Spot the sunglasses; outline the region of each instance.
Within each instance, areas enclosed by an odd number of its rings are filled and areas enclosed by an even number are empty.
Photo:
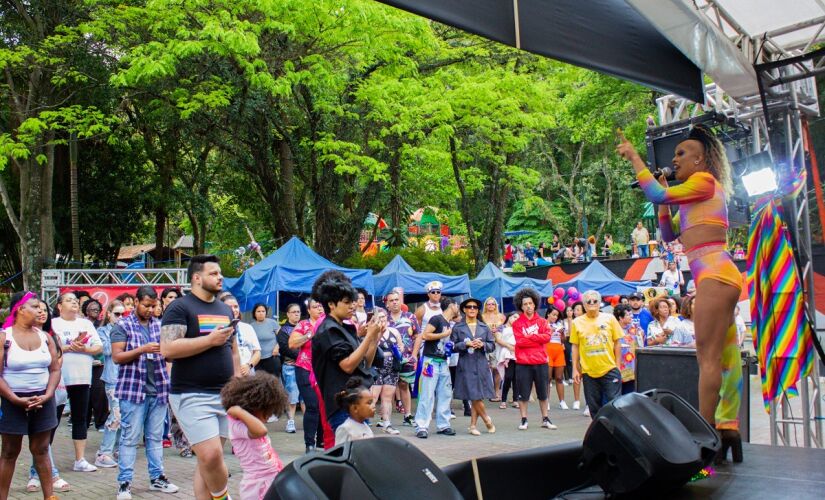
[[[591,300],[587,300],[585,303],[589,305],[594,305],[599,303],[600,301],[596,299],[589,299]]]
[[[441,290],[431,290],[427,293],[432,294],[440,294],[441,292]]]
[[[114,312],[110,313],[112,314],[116,317],[121,317],[123,316],[123,312]]]
[[[478,308],[478,306],[471,304],[469,304],[465,306],[465,309],[477,310]]]

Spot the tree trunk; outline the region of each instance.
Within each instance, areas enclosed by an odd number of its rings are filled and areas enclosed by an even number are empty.
[[[72,240],[72,259],[76,262],[82,262],[80,246],[79,212],[78,187],[77,154],[78,156],[77,145],[77,138],[72,133],[69,139],[70,186],[70,209]]]
[[[279,186],[281,193],[280,219],[282,219],[283,233],[284,237],[295,235],[298,231],[298,226],[295,207],[295,196],[294,171],[295,165],[293,152],[287,139],[282,139],[277,141],[279,161],[280,165],[280,181]]]
[[[454,175],[460,194],[460,210],[465,221],[467,228],[468,238],[475,263],[477,269],[482,258],[481,251],[476,237],[473,223],[472,212],[470,205],[470,201],[467,195],[465,185],[461,174],[454,135],[449,137],[450,156]]]
[[[391,227],[395,229],[402,226],[403,208],[401,185],[400,148],[397,144],[392,144],[392,150],[390,154],[389,163],[390,184],[389,188],[390,192],[389,209],[389,214],[391,222]]]

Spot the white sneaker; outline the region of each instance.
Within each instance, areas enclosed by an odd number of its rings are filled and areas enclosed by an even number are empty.
[[[272,415],[267,421],[267,423],[273,423],[278,421],[278,417],[274,415]]]
[[[572,409],[575,410],[579,410],[580,408],[580,401],[576,400],[578,401],[574,401]]]
[[[296,431],[295,421],[293,420],[288,420],[288,421],[286,425],[285,432],[290,433],[295,433]]]
[[[164,475],[160,475],[159,477],[151,481],[149,489],[151,490],[164,492],[165,493],[177,493],[180,488],[170,482],[168,480]]]
[[[94,465],[101,468],[110,468],[117,467],[118,463],[113,460],[110,456],[103,454],[97,454]]]
[[[569,384],[567,380],[563,380],[563,386],[568,386]]]
[[[525,421],[519,425],[518,428],[520,430],[527,430],[528,428],[528,423],[529,422]]]
[[[552,430],[556,430],[558,426],[554,425],[548,418],[544,419],[541,425],[541,427],[546,428]]]
[[[400,431],[399,431],[393,427],[390,423],[387,423],[387,424],[383,426],[383,431],[388,434],[392,435],[396,435],[400,434]]]
[[[590,412],[588,407],[586,405],[583,413],[584,416],[590,416]]]
[[[559,408],[562,410],[569,410],[569,408],[565,401],[563,399],[559,404]]]
[[[132,498],[130,488],[130,484],[131,483],[127,482],[120,483],[117,495],[117,500],[131,500]]]
[[[93,472],[99,469],[93,465],[88,463],[85,458],[74,462],[73,471],[78,472]]]
[[[455,419],[457,418],[455,414],[451,412],[450,416],[450,420]]]

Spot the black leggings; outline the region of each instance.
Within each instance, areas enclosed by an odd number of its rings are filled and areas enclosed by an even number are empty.
[[[305,445],[323,447],[323,429],[320,423],[320,415],[318,398],[310,383],[310,372],[303,368],[296,366],[295,371],[296,379],[300,395],[305,404],[305,410],[303,418],[303,425]]]
[[[280,356],[272,356],[265,359],[261,359],[257,366],[256,365],[256,370],[259,369],[271,374],[280,380],[281,378],[282,367],[281,364]]]
[[[103,428],[108,417],[109,412],[108,401],[105,391],[105,385],[101,379],[102,374],[104,369],[104,365],[96,365],[92,367],[92,382],[90,390],[90,396],[87,414],[87,427],[94,421],[95,428],[99,429]],[[91,418],[94,414],[94,419]]]
[[[564,341],[564,346],[565,366],[563,372],[563,376],[564,380],[572,379],[572,357],[571,359],[572,348],[571,343],[567,340]]]
[[[516,394],[515,373],[515,360],[510,359],[504,371],[504,378],[502,388],[501,401],[506,403],[508,393],[511,387],[513,388],[513,399],[514,401],[518,400],[518,394]]]
[[[70,420],[72,424],[72,440],[87,440],[87,419],[90,391],[90,385],[85,384],[83,385],[71,385],[66,387],[71,410]]]

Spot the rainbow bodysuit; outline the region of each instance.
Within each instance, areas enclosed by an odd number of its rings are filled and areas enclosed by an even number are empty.
[[[659,215],[659,225],[663,239],[671,241],[690,228],[703,224],[715,225],[728,229],[726,195],[721,185],[712,174],[705,172],[696,172],[680,185],[665,188],[659,184],[649,170],[645,169],[636,174],[640,185],[648,199],[656,204],[678,205],[678,214],[672,217],[669,213]],[[738,413],[741,402],[742,376],[740,353],[735,325],[731,316],[731,323],[727,331],[722,356],[722,383],[719,402],[715,416],[717,429],[739,429]],[[742,290],[743,280],[730,255],[726,250],[724,241],[701,244],[686,251],[692,276],[698,288],[700,283],[707,279],[718,281]]]

